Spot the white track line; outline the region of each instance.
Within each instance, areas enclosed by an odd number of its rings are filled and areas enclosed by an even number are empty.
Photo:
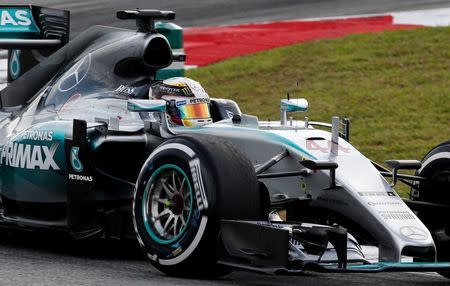
[[[450,8],[440,8],[438,9],[416,10],[412,11],[396,12],[391,13],[369,14],[349,15],[345,16],[333,17],[324,17],[318,18],[298,19],[294,21],[316,21],[333,20],[346,19],[363,18],[367,18],[381,16],[393,16],[393,24],[401,24],[418,25],[434,27],[435,26],[450,26]],[[287,20],[286,22],[293,21],[291,20]]]
[[[427,26],[450,26],[450,8],[444,8],[440,9],[436,9],[422,10],[403,12],[392,13],[393,19],[394,24],[411,24]]]

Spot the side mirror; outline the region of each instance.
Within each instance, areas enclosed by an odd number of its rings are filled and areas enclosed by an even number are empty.
[[[127,108],[129,111],[136,112],[165,112],[167,104],[168,103],[164,100],[154,100],[134,99],[129,99],[127,102]]]
[[[306,168],[310,169],[311,170],[329,170],[330,172],[330,189],[332,189],[336,187],[335,176],[336,171],[335,171],[338,167],[337,163],[333,161],[320,161],[308,160],[304,160],[299,162]]]
[[[397,177],[398,170],[402,169],[405,170],[417,170],[421,168],[422,167],[422,163],[420,161],[416,160],[388,160],[384,162],[392,169],[392,180],[391,187],[394,187],[397,181]]]
[[[308,109],[308,103],[306,99],[302,98],[299,98],[295,99],[282,99],[280,105],[280,110],[281,114],[280,123],[281,126],[286,126],[287,122],[287,114],[288,112],[307,111]]]
[[[308,102],[306,99],[302,98],[299,98],[295,99],[282,99],[281,102],[281,108],[282,112],[283,110],[287,112],[308,111]]]

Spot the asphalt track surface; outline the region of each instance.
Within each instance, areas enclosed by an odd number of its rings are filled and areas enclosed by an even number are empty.
[[[12,233],[8,231],[0,231],[0,285],[306,285],[349,285],[448,285],[450,280],[433,273],[402,273],[360,274],[336,274],[308,273],[298,277],[286,277],[270,276],[237,271],[219,280],[201,280],[183,279],[168,277],[155,270],[145,261],[134,243],[123,243],[112,241],[101,241],[75,242],[65,236],[52,234],[39,235],[28,233]],[[142,7],[161,9],[174,9],[177,13],[177,23],[183,26],[192,26],[230,24],[278,20],[376,13],[446,7],[450,7],[449,0],[338,0],[334,1],[324,0],[237,0],[178,0],[140,1],[107,0],[91,1],[86,0],[70,1],[48,0],[50,1],[32,1],[36,5],[72,10],[72,36],[95,24],[108,25],[133,28],[133,23],[120,21],[114,18],[114,12],[120,9]],[[1,1],[1,4],[27,4],[31,1]]]
[[[137,246],[133,243],[121,243],[117,241],[101,241],[75,242],[63,235],[43,235],[16,233],[10,233],[2,231],[0,235],[0,285],[131,285],[135,286],[140,285],[212,285],[257,285],[261,286],[278,285],[289,285],[320,286],[343,285],[347,286],[386,285],[392,286],[403,285],[448,285],[448,280],[433,273],[410,273],[350,274],[337,274],[307,273],[301,276],[274,276],[236,271],[220,279],[212,280],[200,280],[175,278],[166,276],[153,269],[148,262],[144,261]]]

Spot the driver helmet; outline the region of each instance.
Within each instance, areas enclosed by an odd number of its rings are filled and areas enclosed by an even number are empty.
[[[207,124],[212,123],[209,107],[210,100],[208,95],[199,83],[191,79],[184,77],[174,77],[156,83],[151,86],[149,90],[149,99],[162,99],[168,101],[170,103],[166,111],[172,124],[176,125],[189,127],[200,126]]]

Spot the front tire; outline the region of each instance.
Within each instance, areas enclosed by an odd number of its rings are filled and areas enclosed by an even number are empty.
[[[411,198],[414,200],[450,205],[450,140],[433,148],[422,160],[422,167],[418,170],[417,175],[430,179],[430,182],[420,182],[418,190],[411,190]],[[447,214],[443,214],[440,210],[427,209],[426,211],[419,211],[418,216],[432,233],[438,231],[444,231],[446,232],[450,230],[450,222]],[[435,242],[437,250],[437,257],[438,261],[450,262],[450,242],[446,241],[439,241],[435,236]],[[443,277],[450,278],[450,272],[439,272]]]
[[[240,150],[230,142],[219,138],[203,135],[189,136],[185,135],[169,140],[155,149],[144,164],[137,181],[133,205],[134,225],[138,240],[145,255],[156,268],[169,275],[188,277],[213,277],[225,274],[230,270],[217,263],[218,244],[220,244],[220,219],[258,220],[262,218],[262,206],[258,184],[252,164]]]

